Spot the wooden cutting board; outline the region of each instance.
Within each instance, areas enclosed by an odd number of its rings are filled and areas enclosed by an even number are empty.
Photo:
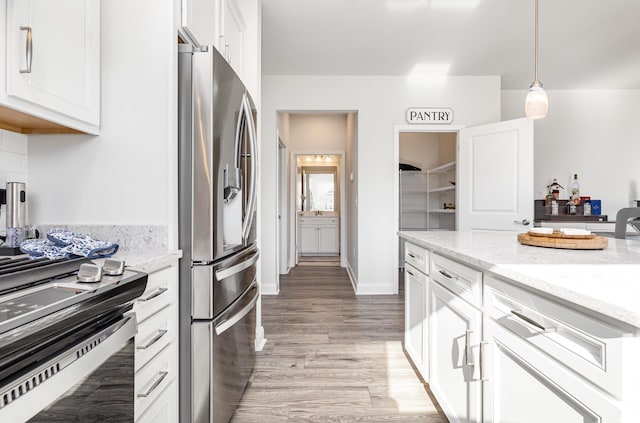
[[[599,236],[594,236],[590,238],[571,238],[552,236],[540,236],[540,233],[533,236],[527,233],[518,234],[518,240],[521,244],[526,245],[541,247],[565,249],[579,249],[583,250],[598,249],[603,249],[608,246],[608,242],[607,238]]]

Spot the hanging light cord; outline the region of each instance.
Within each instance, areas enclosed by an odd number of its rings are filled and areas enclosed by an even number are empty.
[[[538,1],[540,0],[535,0],[535,52],[534,63],[535,65],[534,84],[537,82],[539,83],[538,76],[538,36],[539,38],[538,31],[538,25],[539,27],[538,18]]]

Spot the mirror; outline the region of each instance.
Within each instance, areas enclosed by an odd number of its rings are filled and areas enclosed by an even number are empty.
[[[297,183],[297,211],[336,211],[336,182],[337,176],[336,167],[314,166],[303,166],[299,168],[299,177]]]

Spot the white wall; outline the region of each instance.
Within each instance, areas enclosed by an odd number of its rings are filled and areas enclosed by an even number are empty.
[[[358,156],[357,161],[358,194],[353,198],[358,208],[358,249],[356,253],[358,271],[357,294],[374,294],[393,293],[395,289],[393,282],[395,247],[397,243],[396,224],[394,217],[393,183],[396,170],[393,162],[394,152],[394,125],[405,123],[405,112],[408,107],[452,107],[455,114],[455,125],[470,125],[498,121],[500,116],[500,81],[498,76],[470,77],[451,77],[426,85],[411,85],[405,77],[383,76],[264,76],[262,82],[262,180],[261,195],[263,262],[261,278],[264,286],[277,284],[276,247],[276,197],[277,175],[276,166],[277,142],[275,132],[278,111],[304,110],[309,111],[331,110],[357,111]]]
[[[401,132],[399,136],[399,159],[400,163],[404,163],[411,164],[420,168],[425,172],[429,169],[455,160],[457,133],[427,132]]]
[[[102,88],[101,131],[100,136],[70,135],[29,135],[29,159],[30,205],[32,222],[40,224],[133,224],[168,225],[175,217],[176,189],[175,154],[169,150],[170,146],[175,149],[177,133],[175,54],[176,36],[174,29],[174,4],[172,0],[140,0],[133,5],[129,0],[109,0],[101,3],[101,84]]]
[[[330,152],[344,150],[346,146],[347,130],[347,117],[346,113],[327,114],[321,114],[291,113],[289,123],[289,145],[292,150],[300,150],[311,151],[320,153],[329,151]]]
[[[574,172],[579,176],[581,194],[602,200],[602,213],[608,215],[610,220],[615,220],[615,214],[621,208],[635,206],[632,200],[640,199],[640,143],[637,126],[640,109],[640,90],[549,90],[548,95],[550,104],[548,117],[534,122],[534,191],[537,198],[541,198],[552,178],[557,177],[560,184],[566,188]],[[523,116],[526,91],[502,91],[502,116],[504,120]]]
[[[28,149],[27,136],[20,134],[0,129],[0,188],[5,189],[7,182],[22,182],[27,184],[27,194],[31,188],[28,182],[27,170],[28,168]],[[2,205],[0,209],[0,231],[4,233],[6,226],[6,205]],[[29,203],[27,203],[27,223],[31,223],[29,208]]]

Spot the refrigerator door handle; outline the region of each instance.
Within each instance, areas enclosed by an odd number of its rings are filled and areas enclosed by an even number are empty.
[[[255,253],[246,260],[236,265],[216,271],[215,276],[217,281],[221,281],[230,277],[254,265],[257,261],[259,257],[259,251],[256,249]]]
[[[243,222],[242,235],[243,233],[243,240],[247,240],[252,225],[256,203],[257,159],[257,139],[255,130],[255,126],[252,113],[251,108],[247,94],[245,93],[242,100],[242,110],[244,110],[245,117],[244,121],[248,130],[249,138],[251,161],[250,159],[251,173],[251,179],[249,189],[247,211],[246,216]]]
[[[251,291],[255,291],[255,294],[250,303],[245,306],[238,312],[231,317],[215,325],[215,331],[217,335],[220,335],[233,326],[246,316],[254,307],[259,297],[256,280],[254,281],[247,291],[243,296],[248,294],[250,290]]]

